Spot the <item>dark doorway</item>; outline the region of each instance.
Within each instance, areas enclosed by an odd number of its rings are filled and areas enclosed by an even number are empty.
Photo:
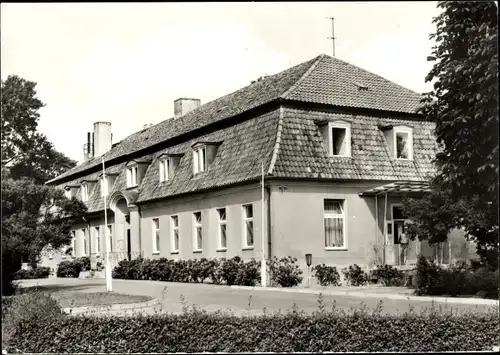
[[[130,229],[127,229],[127,253],[128,259],[130,262],[131,258],[131,236]]]

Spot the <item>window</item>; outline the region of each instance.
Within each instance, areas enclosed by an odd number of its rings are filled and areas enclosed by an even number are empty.
[[[325,138],[328,142],[328,151],[330,156],[342,156],[346,157],[351,156],[351,127],[349,122],[339,121],[334,122],[330,122],[327,127],[328,127],[328,135],[325,134]]]
[[[153,253],[159,253],[160,251],[160,231],[159,220],[158,218],[154,218],[152,221],[153,225]]]
[[[88,185],[86,184],[82,184],[81,187],[81,200],[85,202],[86,201],[88,200]]]
[[[113,232],[112,225],[108,225],[107,228],[108,228],[108,232],[109,248],[108,252],[112,253],[113,251]]]
[[[220,208],[222,209],[217,209],[218,219],[218,225],[219,245],[219,249],[225,249],[227,248],[226,225],[226,209],[224,208]]]
[[[95,243],[95,251],[98,256],[100,253],[100,229],[99,227],[95,227],[95,239],[94,237]]]
[[[244,238],[244,247],[253,247],[254,243],[253,218],[253,207],[252,203],[247,205],[243,205],[243,214],[244,234],[243,232]]]
[[[71,189],[69,188],[68,188],[65,190],[65,194],[66,198],[71,199],[72,197]]]
[[[169,180],[170,163],[170,159],[166,158],[159,161],[160,175],[160,182],[167,181]]]
[[[412,127],[398,127],[394,129],[394,133],[395,137],[394,142],[395,159],[412,160],[413,158],[413,148]]]
[[[108,178],[107,176],[103,176],[103,179],[101,179],[101,197],[107,196],[108,194]]]
[[[132,187],[137,186],[137,168],[136,166],[127,169],[127,187]]]
[[[197,251],[201,251],[202,249],[202,219],[201,212],[197,212],[193,213],[193,225],[194,237],[193,235],[194,241],[194,250]]]
[[[86,229],[82,229],[83,239],[83,256],[87,256],[87,238]]]
[[[171,232],[172,240],[172,252],[178,252],[179,250],[179,225],[178,216],[171,216],[171,228],[172,234]]]
[[[194,174],[205,171],[206,169],[206,151],[205,147],[198,147],[200,148],[196,148],[193,152],[193,170]]]
[[[344,202],[343,200],[324,200],[324,217],[325,239],[325,248],[330,249],[342,249],[346,248],[345,229]]]
[[[75,257],[76,253],[76,239],[75,235],[76,235],[75,231],[71,231],[71,256],[74,257]]]

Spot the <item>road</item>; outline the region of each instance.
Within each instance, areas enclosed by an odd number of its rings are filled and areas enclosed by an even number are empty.
[[[161,312],[181,313],[185,305],[189,307],[195,305],[208,311],[223,310],[232,311],[235,315],[254,314],[260,314],[266,312],[286,311],[295,304],[301,311],[310,312],[318,311],[318,294],[272,291],[254,291],[250,289],[233,289],[229,287],[204,284],[170,283],[166,282],[151,281],[113,280],[113,292],[137,295],[149,295],[153,297],[159,297],[161,301]],[[418,313],[425,309],[429,309],[433,307],[438,310],[462,312],[472,310],[479,312],[485,312],[495,309],[494,306],[484,305],[452,304],[435,303],[424,301],[383,299],[382,314],[400,314],[412,310]],[[38,280],[21,280],[21,286],[31,286],[38,285],[47,287],[54,291],[102,292],[106,290],[105,281],[92,279],[81,280],[77,279],[61,279],[54,278]],[[370,297],[365,298],[349,296],[344,296],[323,295],[323,304],[326,310],[330,310],[335,303],[337,309],[350,310],[364,305],[370,311],[376,308],[381,299]]]

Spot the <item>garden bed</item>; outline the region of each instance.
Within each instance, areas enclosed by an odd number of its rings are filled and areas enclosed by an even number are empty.
[[[68,291],[64,292],[55,292],[50,295],[63,307],[61,308],[89,306],[98,306],[118,304],[140,303],[149,301],[153,299],[152,297],[148,296],[130,295],[111,292],[85,292]]]

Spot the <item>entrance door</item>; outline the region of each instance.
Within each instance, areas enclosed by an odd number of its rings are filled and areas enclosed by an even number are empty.
[[[127,255],[129,262],[131,259],[131,236],[130,229],[127,229]]]
[[[406,257],[407,241],[404,232],[405,232],[404,225],[404,221],[397,221],[397,220],[393,222],[394,228],[394,246],[395,246],[394,250],[396,254],[395,257],[396,261],[396,265],[406,265]]]

